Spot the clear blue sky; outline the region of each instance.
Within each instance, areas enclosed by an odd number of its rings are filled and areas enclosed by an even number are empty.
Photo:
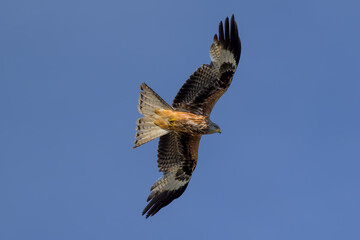
[[[267,1],[122,1],[15,1],[1,0],[0,8],[0,239],[181,239],[300,239],[360,239],[360,31],[359,1]],[[146,220],[141,214],[152,183],[162,175],[156,170],[157,140],[133,150],[136,119],[141,116],[137,111],[139,85],[144,81],[170,103],[185,80],[202,64],[210,61],[208,51],[219,22],[234,13],[238,24],[243,50],[238,69],[230,88],[213,109],[212,120],[222,127],[222,133],[203,137],[200,145],[198,166],[185,193],[155,216]]]

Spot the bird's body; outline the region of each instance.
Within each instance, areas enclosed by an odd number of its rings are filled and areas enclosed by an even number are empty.
[[[155,109],[155,114],[160,117],[154,120],[155,125],[159,126],[160,128],[177,132],[187,133],[192,134],[201,134],[199,135],[215,133],[211,129],[212,123],[209,118],[209,117],[197,114],[186,112],[174,110]]]
[[[211,61],[210,65],[204,64],[193,73],[178,92],[171,106],[167,103],[149,87],[144,82],[141,87],[138,110],[144,117],[138,119],[136,138],[134,148],[160,137],[158,152],[158,170],[164,173],[163,177],[156,181],[151,188],[151,193],[146,201],[150,201],[143,212],[147,217],[152,216],[179,196],[185,191],[198,160],[198,149],[201,136],[205,134],[221,133],[219,126],[212,122],[209,117],[216,102],[226,91],[230,85],[240,59],[241,45],[236,22],[232,16],[230,29],[228,17],[225,21],[225,32],[221,21],[219,27],[219,37],[215,34],[210,50]]]

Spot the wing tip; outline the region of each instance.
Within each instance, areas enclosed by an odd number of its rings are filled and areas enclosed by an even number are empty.
[[[229,17],[226,17],[225,22],[225,30],[222,21],[220,21],[219,26],[219,40],[217,41],[221,47],[222,46],[225,49],[227,49],[231,51],[234,55],[237,65],[239,61],[241,53],[241,43],[240,38],[238,33],[238,29],[234,14],[232,14],[231,19],[229,25]],[[215,40],[215,35],[214,37],[214,42]],[[225,36],[224,33],[224,29],[225,31]]]
[[[213,40],[214,42],[218,42],[218,38],[217,34],[215,34]]]
[[[154,195],[153,191],[149,196],[147,200],[147,202],[149,202],[142,212],[142,216],[146,215],[145,216],[146,219],[151,216],[153,216],[158,212],[164,207],[171,203],[174,200],[182,195],[187,187],[188,183],[188,182],[182,186],[178,189],[169,191],[167,190],[160,192],[155,193]]]

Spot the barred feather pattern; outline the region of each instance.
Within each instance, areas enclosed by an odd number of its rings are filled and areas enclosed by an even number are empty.
[[[138,147],[152,140],[164,135],[168,133],[169,131],[161,128],[154,124],[154,121],[159,117],[155,113],[155,109],[172,109],[172,107],[166,103],[163,99],[144,83],[139,87],[142,91],[140,93],[138,109],[140,113],[144,115],[144,117],[137,119],[137,125],[136,130],[138,130],[135,136],[136,139],[134,143],[134,148]]]
[[[179,110],[193,112],[204,115],[210,115],[213,107],[217,101],[226,91],[230,85],[240,59],[241,47],[240,39],[238,35],[237,25],[233,15],[231,21],[231,30],[229,24],[229,19],[226,17],[225,24],[225,34],[222,21],[219,25],[219,36],[215,34],[210,50],[210,54],[212,62],[208,65],[203,65],[195,71],[180,89],[173,102],[173,107]]]
[[[191,176],[196,166],[197,160],[197,155],[200,138],[200,134],[194,136],[187,134],[171,132],[166,135],[160,137],[158,152],[158,170],[164,172],[164,176],[155,182],[151,188],[151,192],[147,200],[149,202],[143,211],[143,215],[146,214],[146,217],[152,216],[175,199],[182,195],[186,188],[191,178]]]
[[[181,110],[199,114],[203,114],[204,110],[203,108],[203,104],[205,100],[209,90],[217,91],[212,84],[216,83],[219,77],[217,71],[209,65],[204,64],[194,72],[179,91],[176,96],[173,102],[173,107],[179,110]]]
[[[145,116],[151,116],[155,115],[154,110],[157,108],[163,109],[167,109],[171,110],[173,108],[169,105],[157,94],[148,86],[144,83],[142,83],[140,87],[141,90],[140,94],[138,107],[138,111]]]
[[[136,139],[134,143],[134,148],[138,147],[152,140],[164,135],[168,133],[170,131],[161,128],[156,125],[152,122],[155,120],[151,117],[143,117],[138,119],[137,124],[136,130],[138,130],[138,131],[135,136]]]

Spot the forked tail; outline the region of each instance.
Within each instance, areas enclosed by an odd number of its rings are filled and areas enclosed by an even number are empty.
[[[163,99],[144,83],[140,87],[141,90],[140,95],[138,107],[139,112],[145,116],[138,119],[137,124],[136,130],[138,130],[135,137],[136,138],[133,149],[134,148],[138,147],[156,138],[164,135],[168,133],[169,131],[161,128],[154,124],[154,120],[156,120],[159,116],[155,114],[155,109],[161,109],[172,110],[172,107],[166,103]]]

